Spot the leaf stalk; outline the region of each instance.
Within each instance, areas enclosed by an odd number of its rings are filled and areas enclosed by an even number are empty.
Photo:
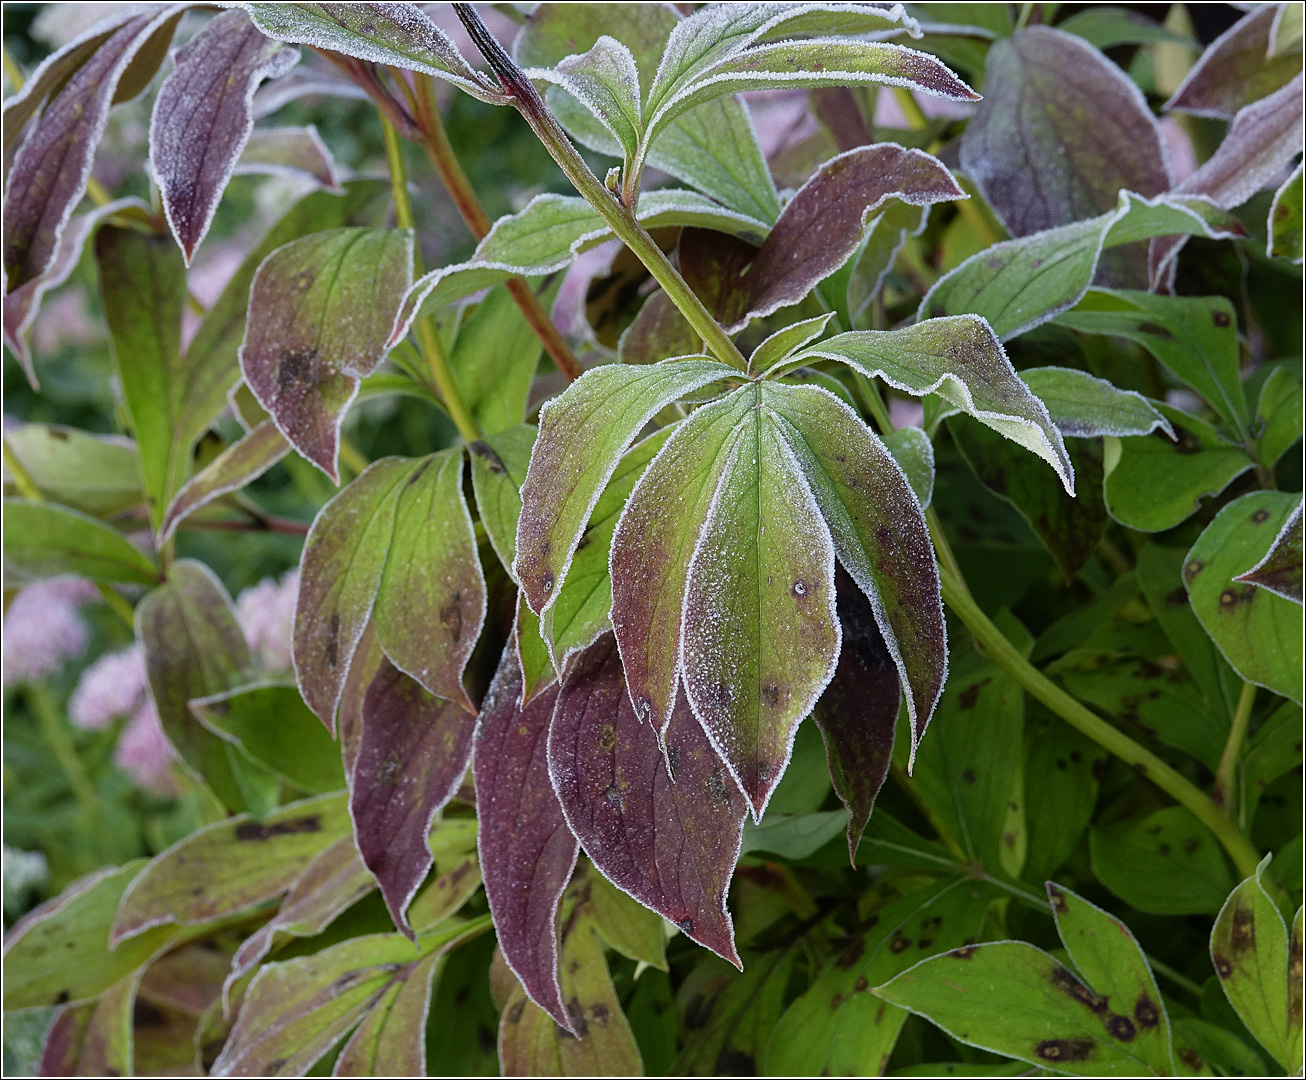
[[[1236,778],[1236,772],[1249,724],[1257,688],[1254,683],[1244,682],[1232,719],[1230,731],[1217,768],[1213,789],[1213,800],[1223,811],[1226,816],[1232,819],[1238,805]]]

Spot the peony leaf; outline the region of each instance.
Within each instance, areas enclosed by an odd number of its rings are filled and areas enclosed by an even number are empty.
[[[1133,391],[1121,390],[1105,380],[1075,369],[1055,367],[1025,369],[1019,376],[1039,400],[1044,403],[1054,424],[1064,437],[1089,438],[1105,435],[1118,436],[1142,436],[1158,429],[1173,437],[1173,430],[1168,420],[1141,395]]]
[[[135,443],[123,437],[98,435],[57,424],[30,423],[17,425],[3,435],[9,451],[39,490],[54,503],[98,517],[113,517],[142,504],[139,458]],[[5,475],[6,494],[17,494],[17,488],[12,477]]]
[[[1292,174],[1277,190],[1269,212],[1267,227],[1269,238],[1267,253],[1270,257],[1285,258],[1299,266],[1303,261],[1303,166],[1299,164]]]
[[[1300,504],[1284,525],[1270,550],[1262,560],[1249,570],[1234,577],[1234,581],[1251,583],[1282,597],[1293,600],[1299,604],[1303,604],[1303,542],[1302,509]]]
[[[315,125],[254,128],[234,168],[234,175],[262,174],[300,179],[309,178],[328,191],[338,194],[344,191],[334,159],[319,135]]]
[[[136,970],[91,1001],[79,1006],[65,1006],[56,1014],[43,1044],[38,1076],[118,1076],[135,1075],[133,1035],[133,1021],[136,1010],[136,998],[142,972]]]
[[[151,163],[167,218],[188,265],[208,230],[225,189],[253,128],[252,99],[260,82],[283,75],[298,61],[298,50],[268,39],[240,11],[226,11],[215,16],[194,38],[174,54],[174,70],[159,88],[152,114],[149,139]]]
[[[925,431],[917,427],[903,427],[890,432],[883,437],[882,441],[903,472],[922,509],[927,508],[932,500],[935,477],[935,462],[933,445]]]
[[[618,345],[618,362],[624,364],[652,364],[666,359],[695,353],[701,346],[701,340],[670,298],[660,289],[650,296],[628,328],[621,334]]]
[[[409,966],[404,978],[391,984],[363,1019],[343,1047],[333,1069],[333,1076],[416,1076],[425,1073],[427,1018],[430,1010],[434,978],[444,959],[443,952],[435,951]]]
[[[622,890],[675,925],[688,936],[739,967],[725,896],[739,853],[746,803],[682,697],[663,737],[636,716],[627,691],[615,639],[606,634],[578,656],[560,687],[548,739],[549,771],[568,824],[599,871]]]
[[[473,488],[480,520],[497,555],[505,568],[511,572],[516,550],[516,532],[521,510],[520,487],[525,478],[537,432],[534,425],[522,424],[469,444]]]
[[[639,74],[634,56],[626,46],[604,33],[587,52],[566,56],[552,68],[533,68],[526,73],[533,78],[556,84],[585,106],[622,148],[628,161],[635,155],[642,132]]]
[[[465,312],[449,357],[449,366],[462,398],[481,431],[490,436],[523,423],[541,352],[540,341],[506,288],[495,286],[471,312]]]
[[[64,575],[74,575],[105,584],[133,584],[154,585],[160,580],[160,572],[153,560],[139,550],[115,528],[83,513],[54,504],[6,498],[4,502],[3,572],[6,590]]]

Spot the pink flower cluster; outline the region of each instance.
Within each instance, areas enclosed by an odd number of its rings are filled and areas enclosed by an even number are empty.
[[[291,644],[295,610],[299,584],[299,569],[291,568],[278,580],[269,577],[242,592],[235,602],[236,617],[259,664],[269,674],[289,673],[292,669]]]
[[[88,629],[78,610],[79,605],[97,597],[97,591],[91,583],[81,579],[68,577],[37,583],[22,589],[14,598],[5,614],[1,665],[4,685],[41,679],[58,669],[64,662],[82,654],[88,639]]]

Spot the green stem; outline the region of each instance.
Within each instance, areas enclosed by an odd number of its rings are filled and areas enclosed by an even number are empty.
[[[1229,734],[1215,776],[1212,799],[1221,809],[1232,820],[1238,804],[1236,780],[1236,772],[1249,723],[1257,690],[1256,684],[1244,682],[1232,720]]]
[[[357,476],[367,469],[371,463],[352,442],[342,436],[339,441],[339,460]]]
[[[1148,963],[1155,973],[1186,992],[1194,998],[1200,1000],[1202,996],[1202,987],[1193,980],[1185,976],[1172,967],[1150,954],[1145,954]]]
[[[593,206],[615,234],[644,265],[716,357],[742,372],[748,370],[744,357],[637,219],[598,179],[565,134],[531,82],[484,25],[473,4],[457,3],[454,8],[477,46],[529,125],[578,192]]]
[[[97,812],[98,798],[80,762],[68,733],[63,726],[45,687],[35,683],[29,683],[26,688],[27,696],[36,715],[44,738],[61,767],[69,786],[89,821]]]
[[[1165,762],[1086,708],[1031,665],[988,618],[953,572],[940,566],[943,600],[970,631],[986,654],[1020,683],[1025,690],[1076,729],[1150,780],[1198,818],[1218,838],[1243,878],[1253,875],[1260,857],[1247,838],[1202,791]]]
[[[1021,4],[1021,9],[1014,29],[1018,31],[1024,29],[1029,23],[1032,17],[1035,7],[1035,3],[1031,2],[1026,2]]]
[[[397,132],[390,120],[383,113],[379,113],[381,123],[395,209],[397,226],[402,229],[410,229],[414,227],[410,200],[407,188],[406,171],[402,156],[402,145]]]

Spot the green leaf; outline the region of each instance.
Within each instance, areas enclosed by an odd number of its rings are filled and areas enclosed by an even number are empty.
[[[1276,14],[1270,31],[1270,44],[1267,56],[1271,58],[1295,51],[1300,51],[1302,47],[1304,14],[1301,7],[1290,4],[1281,4]]]
[[[1257,458],[1264,467],[1271,470],[1282,455],[1302,437],[1303,410],[1301,374],[1288,367],[1275,367],[1262,386],[1252,430],[1257,433]]]
[[[880,216],[869,224],[859,252],[846,264],[847,282],[843,297],[850,326],[864,326],[865,313],[879,294],[887,276],[908,238],[920,235],[928,222],[929,208],[891,198],[883,207]],[[836,289],[844,270],[833,275],[829,286]]]
[[[1095,6],[1072,15],[1057,25],[1060,30],[1079,36],[1099,49],[1108,49],[1119,45],[1164,43],[1194,48],[1196,44],[1191,38],[1183,36],[1137,12],[1123,7]]]
[[[1232,667],[1245,679],[1301,703],[1302,639],[1302,605],[1255,585],[1237,582],[1233,579],[1266,555],[1299,503],[1300,496],[1277,492],[1254,492],[1225,506],[1191,548],[1185,560],[1184,578],[1196,616]]]
[[[1110,758],[1097,745],[1055,717],[1035,713],[1025,719],[1029,750],[1024,766],[1025,788],[1024,798],[1027,840],[1024,876],[1027,881],[1039,882],[1054,874],[1072,854],[1088,827],[1095,809],[1101,778],[1105,774]]]
[[[750,374],[762,373],[785,360],[788,356],[820,337],[832,316],[828,313],[794,323],[768,336],[751,353],[748,362],[748,370]]]
[[[237,746],[253,760],[291,784],[309,793],[325,793],[339,790],[346,785],[339,749],[293,685],[265,684],[245,687],[189,702],[190,709],[207,729]]]
[[[753,1075],[784,1008],[785,995],[797,952],[792,946],[763,953],[744,954],[742,975],[720,957],[712,957],[695,968],[680,985],[675,996],[681,1031],[686,1033],[671,1072],[675,1075],[715,1075],[727,1071],[745,1075]]]
[[[54,577],[70,574],[106,584],[156,584],[160,574],[153,562],[114,528],[86,514],[52,504],[5,498],[4,503],[3,574],[6,588],[13,588]]]
[[[790,358],[793,365],[817,358],[843,362],[870,378],[880,377],[896,388],[917,396],[934,393],[1051,463],[1069,494],[1074,494],[1073,471],[1061,437],[1043,405],[1018,378],[994,332],[983,318],[959,316],[931,319],[896,331],[858,331],[837,335]]]
[[[1010,35],[1013,31],[1011,12],[1002,5],[939,2],[926,4],[915,3],[907,5],[908,11],[921,20],[921,29],[931,36],[947,29],[955,30],[962,28],[975,37],[990,40]]]
[[[303,871],[329,845],[349,833],[351,825],[344,792],[292,802],[259,821],[244,813],[194,832],[151,860],[125,891],[113,923],[112,942],[130,941],[152,928],[172,923],[194,925],[249,909],[290,889]]]
[[[1297,168],[1276,192],[1269,213],[1267,224],[1268,241],[1267,254],[1271,257],[1281,257],[1299,265],[1303,262],[1303,167],[1299,164]],[[1296,8],[1291,3],[1282,9]]]
[[[433,981],[444,957],[440,952],[434,952],[408,967],[405,978],[391,983],[377,1000],[345,1044],[333,1068],[334,1076],[414,1076],[424,1074],[426,1066],[426,1026],[431,1004]]]
[[[462,398],[482,432],[493,435],[522,423],[541,351],[540,341],[505,287],[495,287],[463,320],[449,358],[449,365]]]
[[[111,517],[140,505],[142,499],[140,466],[135,445],[128,440],[111,436],[101,436],[56,424],[23,424],[4,434],[4,443],[45,498],[94,516]],[[6,467],[5,484],[6,494],[16,494],[16,489]]]
[[[1203,497],[1220,493],[1231,481],[1255,466],[1247,453],[1208,424],[1179,410],[1157,403],[1156,408],[1169,422],[1174,438],[1157,429],[1147,436],[1108,438],[1104,448],[1104,496],[1107,509],[1113,519],[1139,531],[1158,532],[1174,527],[1198,510]]]
[[[534,68],[526,73],[533,78],[555,83],[586,107],[606,130],[620,145],[627,161],[633,159],[643,132],[641,109],[639,74],[634,56],[626,46],[604,33],[585,53],[569,55],[560,60],[554,68]]]
[[[1242,797],[1237,800],[1244,828],[1254,821],[1256,810],[1262,795],[1270,784],[1278,777],[1302,764],[1302,708],[1292,703],[1285,702],[1267,718],[1250,742],[1242,763]]]
[[[1021,378],[1046,407],[1053,421],[1065,437],[1087,438],[1104,435],[1121,436],[1146,435],[1159,428],[1170,433],[1169,421],[1145,397],[1133,391],[1121,390],[1107,381],[1074,369],[1056,367],[1029,368],[1019,373]]]
[[[510,573],[516,553],[516,533],[521,510],[520,489],[526,475],[532,449],[538,433],[536,426],[521,424],[469,444],[473,490],[481,522],[495,551],[503,565]]]
[[[1303,604],[1303,545],[1302,508],[1299,504],[1282,528],[1269,552],[1251,569],[1232,578],[1237,582],[1248,582],[1299,604]]]
[[[767,814],[761,823],[745,823],[740,855],[756,851],[766,852],[790,861],[800,861],[815,853],[835,837],[846,832],[849,816],[845,809],[801,814]]]
[[[1270,857],[1264,859],[1253,875],[1234,888],[1219,912],[1211,935],[1210,948],[1212,961],[1227,999],[1248,1029],[1279,1064],[1292,1073],[1300,1070],[1302,1054],[1302,1019],[1300,1009],[1299,973],[1301,966],[1300,910],[1294,925],[1294,938],[1290,945],[1288,928],[1261,878]],[[1290,1009],[1290,995],[1298,1009]]]
[[[1171,806],[1144,816],[1095,827],[1089,832],[1093,871],[1101,883],[1122,900],[1141,911],[1156,914],[1202,914],[1216,912],[1232,885],[1232,876],[1217,841],[1199,820],[1183,807]]]
[[[1076,969],[1116,1016],[1107,1022],[1109,1032],[1132,1043],[1131,1050],[1157,1075],[1172,1075],[1174,1071],[1169,1017],[1150,967],[1133,933],[1118,919],[1069,890],[1049,882],[1046,886],[1058,932]]]
[[[419,935],[434,928],[462,908],[463,904],[481,887],[481,876],[477,850],[477,825],[474,818],[447,818],[435,822],[429,833],[428,844],[434,863],[429,879],[414,898],[407,912],[408,919],[414,931]]]
[[[1163,195],[1150,199],[1122,190],[1116,210],[1100,216],[991,245],[939,279],[920,303],[917,319],[972,312],[986,317],[998,337],[1005,342],[1075,306],[1088,290],[1102,251],[1152,237],[1179,234],[1223,238],[1244,236],[1246,231],[1236,220],[1201,197]]]
[[[79,1006],[67,1006],[58,1013],[47,1035],[41,1056],[39,1075],[86,1076],[112,1076],[135,1075],[133,1025],[140,971],[126,976],[95,999]]]
[[[922,509],[928,507],[932,499],[935,477],[934,452],[932,443],[923,429],[916,427],[903,427],[885,434],[882,441],[904,473]]]
[[[668,970],[665,948],[664,919],[617,888],[600,873],[588,872],[584,877],[590,892],[586,901],[597,932],[611,947],[624,956],[664,971]]]

